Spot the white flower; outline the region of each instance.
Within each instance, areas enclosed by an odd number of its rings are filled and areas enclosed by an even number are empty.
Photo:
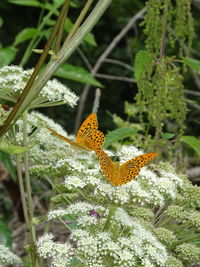
[[[44,258],[51,257],[52,255],[52,254],[54,247],[54,242],[52,240],[54,236],[53,235],[48,233],[49,234],[46,234],[40,237],[36,243],[38,253],[40,256],[40,257]]]
[[[36,245],[39,256],[45,259],[48,257],[51,258],[51,267],[66,267],[70,262],[73,256],[74,252],[74,250],[70,244],[66,243],[61,243],[52,241],[52,240],[54,236],[51,234],[46,234],[42,236],[36,241]]]
[[[82,188],[86,185],[84,181],[80,178],[78,176],[70,175],[72,176],[65,177],[65,181],[64,186],[65,184],[66,188],[70,189],[77,188]]]
[[[8,99],[13,102],[17,102],[16,101],[24,88],[29,78],[33,71],[33,69],[28,70],[24,70],[18,66],[5,66],[0,69],[0,85],[1,83],[0,94],[1,98]],[[39,94],[32,102],[31,105],[32,108],[52,105],[57,104],[55,105],[62,104],[67,104],[72,107],[76,105],[78,98],[74,93],[72,93],[70,89],[62,84],[58,80],[54,79],[48,81]]]
[[[0,264],[17,264],[17,265],[21,263],[21,261],[19,257],[13,253],[4,245],[1,245],[0,243]],[[1,265],[4,266],[6,265]]]
[[[127,161],[133,158],[141,155],[145,153],[141,150],[140,150],[133,146],[122,146],[121,150],[118,153],[118,154],[120,158],[120,164],[122,164]]]
[[[51,220],[56,219],[56,218],[65,216],[67,214],[67,210],[62,208],[60,208],[58,209],[50,210],[48,213],[48,220]]]

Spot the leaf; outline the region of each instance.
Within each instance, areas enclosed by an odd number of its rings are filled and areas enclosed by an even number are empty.
[[[35,0],[9,0],[9,2],[13,4],[26,6],[39,7],[43,7],[43,6],[42,4]]]
[[[92,33],[88,33],[84,39],[84,41],[91,45],[96,47],[97,45],[94,35]]]
[[[82,267],[82,264],[80,260],[78,258],[74,257],[70,262],[69,267],[73,267],[77,266],[78,267],[78,265],[80,262]]]
[[[3,141],[5,140],[1,141],[0,146],[0,150],[5,152],[9,154],[18,154],[23,153],[27,151],[27,148],[19,146],[14,145],[10,143],[7,141]]]
[[[183,59],[184,63],[193,69],[198,73],[200,74],[200,61],[198,60],[193,59],[188,57],[184,57]]]
[[[181,139],[181,141],[187,144],[196,151],[199,156],[200,156],[200,140],[193,136],[182,136]]]
[[[103,85],[99,82],[87,71],[83,68],[81,67],[68,64],[63,64],[56,72],[54,75],[58,77],[67,79],[75,81],[82,83],[93,85],[99,87],[103,87]]]
[[[12,177],[14,181],[16,178],[16,176],[15,167],[14,167],[10,157],[10,155],[3,151],[0,151],[0,162],[1,160],[4,166]]]
[[[0,220],[0,244],[2,244],[11,249],[12,247],[12,233],[10,229],[7,225],[3,220]]]
[[[176,135],[171,133],[166,132],[164,133],[161,134],[161,135],[163,139],[170,139],[174,137]]]
[[[35,28],[26,28],[24,29],[16,35],[15,40],[13,45],[15,46],[25,41],[34,37],[38,35],[38,30]]]
[[[2,17],[0,17],[0,26],[1,28],[4,22]]]
[[[10,46],[7,47],[3,48],[0,48],[0,67],[5,66],[3,65],[8,65],[15,59],[17,51],[19,50],[14,47]]]
[[[106,135],[105,142],[103,146],[105,148],[106,148],[112,144],[113,143],[123,139],[130,136],[131,135],[136,133],[137,131],[137,129],[130,128],[124,127],[120,127],[122,128],[119,128],[115,130],[110,132]]]
[[[145,67],[151,60],[150,54],[145,50],[142,50],[138,52],[135,57],[134,72],[136,82],[138,82],[140,79],[142,75],[143,71]]]

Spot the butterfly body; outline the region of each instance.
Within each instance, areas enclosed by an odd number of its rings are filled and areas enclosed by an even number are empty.
[[[100,163],[101,169],[104,174],[108,179],[111,184],[115,186],[119,186],[126,183],[130,181],[137,176],[140,171],[141,168],[149,162],[149,161],[157,156],[157,153],[148,153],[134,158],[126,162],[121,165],[120,164],[119,162],[113,162],[109,157],[102,149],[99,149],[95,151],[99,159]]]
[[[48,127],[47,127],[50,131],[61,139],[68,143],[76,150],[91,150],[98,149],[103,145],[104,141],[104,134],[100,131],[98,129],[98,124],[96,114],[92,113],[86,119],[82,124],[79,130],[78,131],[75,142],[62,135],[58,133],[54,130]]]

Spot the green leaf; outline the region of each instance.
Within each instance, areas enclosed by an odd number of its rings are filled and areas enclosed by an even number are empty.
[[[181,139],[181,141],[187,144],[196,151],[199,156],[200,156],[200,140],[193,136],[182,136]]]
[[[43,5],[37,1],[35,0],[9,0],[9,2],[13,4],[27,6],[38,7],[42,7]]]
[[[96,47],[97,45],[94,35],[92,33],[88,33],[84,39],[84,41],[91,45]]]
[[[76,267],[77,266],[78,267],[78,265],[80,262],[82,267],[82,265],[81,261],[77,258],[76,257],[74,258],[70,261],[70,263],[69,267]]]
[[[161,135],[163,139],[170,139],[174,137],[176,135],[171,133],[166,132],[164,133],[161,134]]]
[[[9,154],[18,154],[23,153],[27,151],[27,148],[19,146],[14,145],[10,143],[7,141],[3,141],[5,140],[1,141],[0,146],[0,150],[5,152]]]
[[[11,159],[10,155],[5,152],[1,151],[0,152],[0,160],[3,164],[4,166],[12,177],[14,181],[16,178],[16,176],[15,167],[14,167],[12,162]]]
[[[15,59],[17,51],[19,50],[11,46],[9,46],[4,48],[0,47],[0,67],[5,66],[3,65],[8,65]]]
[[[7,225],[3,220],[0,220],[0,244],[2,244],[11,249],[12,247],[12,233],[10,229]]]
[[[35,28],[26,28],[24,29],[16,35],[15,40],[13,45],[15,46],[25,41],[34,37],[38,35],[38,30]]]
[[[106,135],[105,142],[103,146],[105,148],[109,147],[112,143],[119,141],[125,138],[130,136],[131,135],[136,133],[137,131],[137,129],[130,128],[124,127],[120,127],[122,128],[119,128],[115,130],[110,132]]]
[[[200,74],[200,61],[198,60],[193,59],[188,57],[184,57],[183,59],[184,63],[193,69],[198,73]]]
[[[75,81],[82,83],[93,85],[99,87],[103,87],[103,85],[96,80],[89,72],[84,69],[84,68],[68,64],[64,64],[56,71],[55,76]]]
[[[142,75],[143,71],[145,67],[151,60],[151,58],[149,54],[146,50],[142,50],[138,52],[135,57],[134,72],[136,82],[138,82],[140,79]]]
[[[1,28],[4,22],[2,17],[0,17],[0,26]]]

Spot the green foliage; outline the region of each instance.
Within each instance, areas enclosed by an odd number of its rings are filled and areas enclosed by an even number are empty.
[[[24,29],[16,35],[15,40],[13,45],[16,46],[21,43],[25,42],[25,41],[34,37],[38,35],[39,32],[38,31],[36,28],[26,28]]]
[[[0,220],[0,244],[4,245],[9,248],[11,249],[12,247],[12,234],[10,229],[6,223],[4,222],[6,221]]]
[[[3,47],[0,44],[0,67],[5,66],[3,65],[8,65],[15,59],[17,51],[18,51],[15,47],[11,46]]]
[[[64,64],[56,71],[55,76],[75,81],[92,85],[99,87],[103,87],[103,85],[99,82],[87,71],[83,68],[81,67],[75,66],[68,64]]]
[[[12,177],[14,179],[16,179],[16,175],[15,168],[13,165],[11,158],[9,154],[3,151],[0,151],[0,159],[4,165],[4,166]]]
[[[180,55],[183,55],[184,45],[188,47],[187,53],[189,53],[194,35],[193,20],[191,13],[191,0],[178,0],[174,1],[168,0],[150,0],[146,2],[147,12],[144,20],[145,28],[144,32],[147,36],[146,41],[146,48],[149,52],[153,54],[155,58],[163,56],[162,51],[164,45],[163,41],[167,41],[166,37],[169,37],[168,47],[167,47],[170,51],[170,45],[173,49],[176,43],[179,48]]]
[[[33,0],[9,0],[9,2],[13,4],[27,6],[38,7],[42,7],[42,5],[39,1]]]
[[[171,64],[171,60],[168,58],[163,58],[159,60],[159,64],[156,64],[153,69],[150,64],[146,66],[147,73],[138,81],[139,91],[137,98],[137,102],[143,114],[147,115],[150,122],[156,129],[156,138],[159,138],[163,131],[166,119],[172,120],[176,120],[179,128],[179,132],[183,133],[182,132],[184,128],[184,123],[186,115],[186,105],[183,93],[183,77],[180,73],[180,69],[177,67]]]
[[[25,147],[20,146],[16,145],[14,145],[8,141],[6,140],[2,140],[0,143],[0,150],[5,152],[9,154],[20,154],[25,152],[26,150],[27,152],[27,148]]]
[[[4,22],[1,16],[0,19],[0,26],[1,28]]]
[[[140,80],[145,69],[146,64],[149,64],[151,61],[150,55],[146,50],[142,50],[138,52],[135,57],[135,62],[134,67],[135,79],[137,83]]]
[[[122,127],[120,128],[119,128],[115,130],[110,132],[106,135],[105,142],[103,146],[105,148],[109,147],[112,144],[116,142],[124,139],[125,138],[130,136],[131,135],[136,133],[137,131],[136,129],[130,128]]]
[[[192,136],[182,136],[181,139],[181,141],[187,144],[197,152],[200,157],[200,139],[199,141],[196,137]]]
[[[192,58],[186,57],[184,57],[183,60],[186,65],[190,67],[194,70],[199,74],[200,74],[200,61]]]
[[[162,138],[166,138],[165,132],[168,131],[173,135],[167,136],[167,140],[176,135],[175,147],[180,146],[180,137],[183,133],[185,129],[184,123],[186,118],[187,110],[184,95],[183,77],[182,70],[176,63],[176,58],[172,55],[175,50],[175,42],[179,50],[180,55],[183,55],[184,44],[188,47],[187,54],[189,53],[194,33],[192,17],[190,9],[191,1],[184,0],[172,2],[171,0],[150,0],[146,2],[147,6],[147,12],[144,21],[145,29],[144,31],[147,36],[146,41],[146,52],[142,51],[137,54],[135,62],[135,69],[136,79],[139,91],[136,97],[137,103],[141,114],[140,118],[142,123],[147,119],[151,126],[155,127],[155,143],[159,146],[163,146]]]

